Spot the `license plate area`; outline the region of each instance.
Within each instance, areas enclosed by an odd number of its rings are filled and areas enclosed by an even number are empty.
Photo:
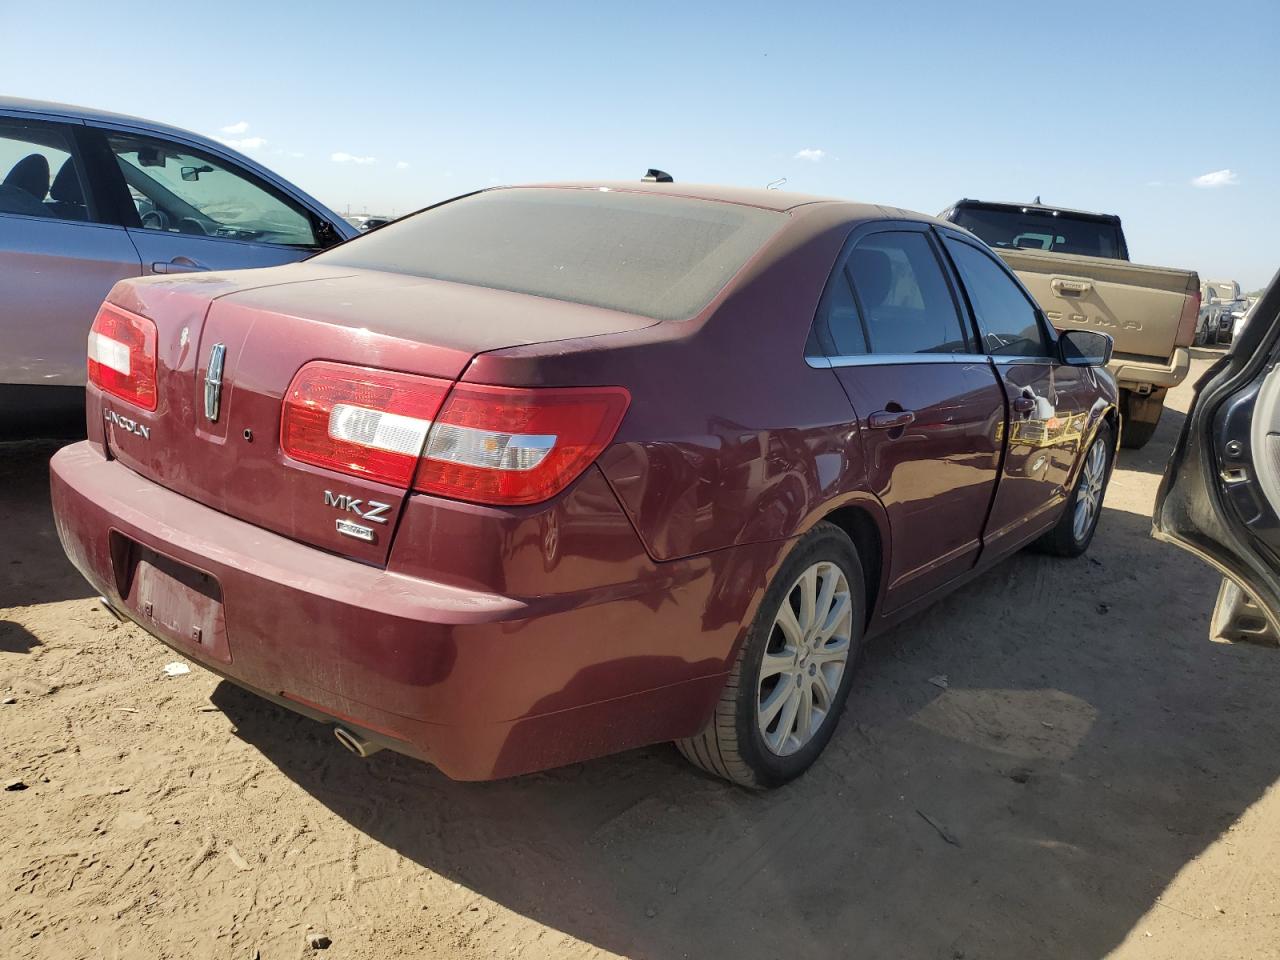
[[[232,662],[226,634],[221,585],[212,575],[166,556],[117,532],[111,531],[111,549],[118,590],[125,606],[144,627],[179,648],[226,663]]]

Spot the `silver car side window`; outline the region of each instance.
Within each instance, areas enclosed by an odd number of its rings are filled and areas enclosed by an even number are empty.
[[[65,129],[47,122],[0,119],[0,214],[14,214],[60,220],[88,221],[92,218],[81,167],[74,144]]]
[[[184,146],[153,138],[112,133],[107,140],[123,176],[143,228],[159,231],[277,245],[311,247],[318,245],[311,218],[301,208],[220,159],[198,153]]]

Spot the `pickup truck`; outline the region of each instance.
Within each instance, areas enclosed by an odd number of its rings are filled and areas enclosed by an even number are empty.
[[[961,200],[939,216],[967,229],[987,243],[1019,277],[1056,329],[1084,328],[1106,332],[1114,338],[1114,354],[1109,367],[1120,389],[1123,447],[1134,449],[1145,446],[1156,429],[1168,389],[1182,382],[1189,369],[1189,348],[1195,338],[1201,298],[1200,282],[1196,272],[1131,263],[1119,217],[1047,206],[1037,202],[1025,204]]]

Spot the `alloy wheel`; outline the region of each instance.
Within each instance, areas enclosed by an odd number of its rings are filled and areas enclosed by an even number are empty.
[[[825,560],[811,565],[801,573],[781,603],[774,620],[761,664],[756,702],[758,729],[767,748],[778,757],[793,754],[812,740],[831,715],[850,656],[853,606],[847,577],[837,564]]]
[[[1073,534],[1077,541],[1083,541],[1089,532],[1102,503],[1107,463],[1107,451],[1103,440],[1100,436],[1094,442],[1087,455],[1078,485],[1073,524]]]

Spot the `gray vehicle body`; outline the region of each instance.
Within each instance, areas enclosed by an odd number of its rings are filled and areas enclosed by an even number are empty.
[[[319,249],[359,235],[359,231],[309,195],[255,161],[214,140],[184,130],[128,116],[53,103],[0,97],[0,121],[16,121],[40,129],[57,128],[79,146],[89,218],[73,220],[0,211],[0,335],[6,347],[0,354],[0,394],[19,395],[34,408],[43,407],[54,391],[25,390],[29,387],[66,388],[60,395],[72,398],[85,382],[86,337],[98,307],[118,279],[153,274],[272,266],[302,259]],[[108,180],[83,171],[96,158],[99,163],[114,162],[98,133],[141,135],[210,158],[256,186],[285,199],[313,220],[317,242],[313,248],[143,227],[126,194],[98,197]]]

